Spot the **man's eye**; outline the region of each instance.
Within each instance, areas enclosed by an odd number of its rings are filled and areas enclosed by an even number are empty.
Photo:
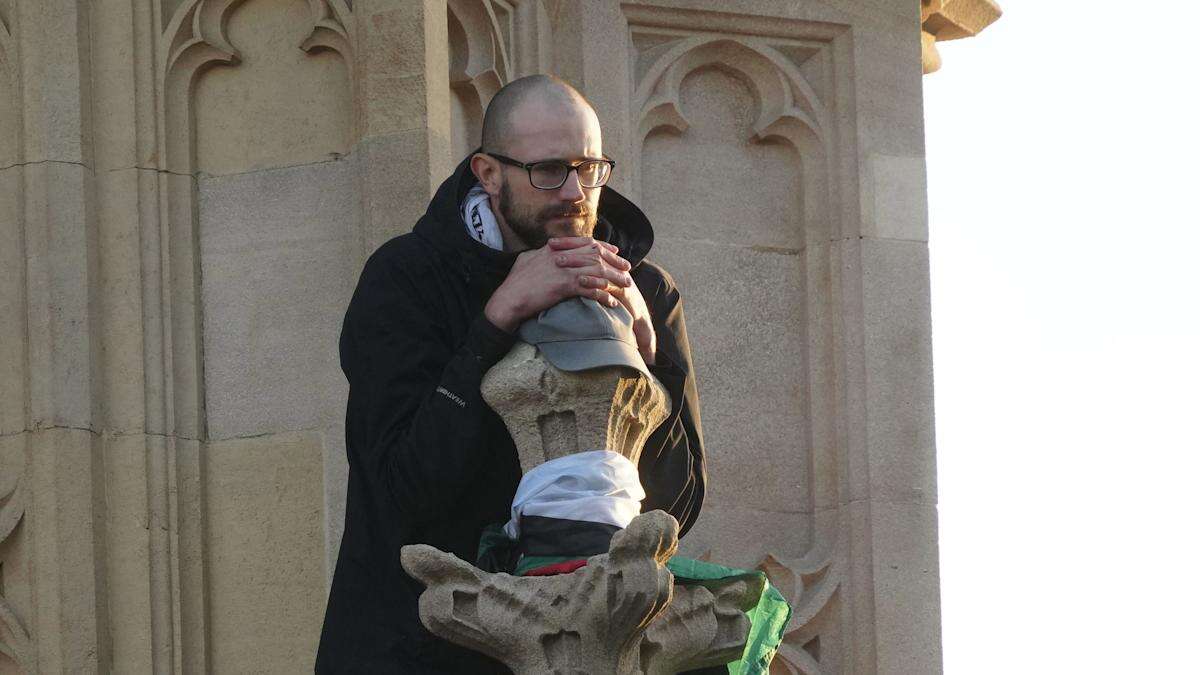
[[[535,183],[551,183],[558,182],[569,169],[566,165],[557,163],[541,163],[533,166],[531,170]]]

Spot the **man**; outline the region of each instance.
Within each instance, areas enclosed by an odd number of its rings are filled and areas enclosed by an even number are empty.
[[[647,443],[637,470],[647,495],[642,510],[664,509],[676,517],[685,533],[699,514],[706,478],[698,402],[679,292],[670,276],[645,258],[654,238],[648,221],[637,207],[604,185],[613,166],[602,154],[600,128],[595,112],[577,91],[555,77],[533,76],[512,82],[495,95],[485,114],[481,151],[468,158],[440,188],[412,232],[385,243],[367,262],[346,315],[340,341],[341,365],[350,385],[346,423],[349,472],[345,528],[315,666],[318,672],[507,673],[501,664],[432,636],[418,620],[417,601],[422,589],[398,564],[402,545],[424,542],[474,562],[482,528],[506,521],[521,472],[513,443],[501,419],[482,401],[479,388],[484,373],[510,350],[519,323],[569,297],[588,297],[608,306],[623,305],[632,316],[640,354],[671,393],[673,412]]]

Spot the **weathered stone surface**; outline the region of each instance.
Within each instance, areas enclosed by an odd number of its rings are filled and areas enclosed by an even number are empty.
[[[751,625],[744,612],[756,604],[762,586],[742,579],[726,583],[713,592],[703,587],[682,588],[673,584],[673,576],[664,565],[676,549],[678,523],[665,512],[655,511],[641,515],[613,538],[609,553],[591,557],[586,566],[569,574],[546,577],[520,577],[482,572],[457,558],[426,545],[406,545],[400,554],[405,569],[428,587],[419,600],[422,622],[436,634],[501,660],[519,675],[546,672],[645,674],[664,674],[737,660]]]
[[[870,158],[873,199],[874,207],[870,214],[871,218],[864,222],[863,235],[874,238],[928,241],[927,217],[927,196],[924,157],[904,157],[876,154]]]
[[[240,439],[211,443],[205,448],[206,556],[211,649],[209,666],[215,671],[237,671],[252,662],[276,671],[296,672],[312,668],[322,618],[326,584],[322,524],[322,451],[319,436],[312,434],[276,434],[250,439]]]
[[[35,425],[92,428],[94,408],[91,391],[94,377],[89,362],[96,346],[92,332],[94,324],[88,305],[94,282],[94,266],[88,263],[89,236],[87,224],[92,214],[93,174],[85,167],[73,163],[47,162],[23,166],[25,219],[24,235],[27,303],[29,412]]]
[[[812,514],[803,512],[773,512],[740,505],[734,500],[715,501],[711,504],[707,500],[698,520],[681,544],[681,552],[688,557],[708,557],[721,564],[752,570],[767,554],[798,559],[811,549],[816,538]]]
[[[866,426],[871,479],[870,496],[874,499],[933,504],[936,500],[936,464],[934,454],[932,359],[928,257],[928,246],[922,242],[864,240],[862,244],[863,284],[867,406],[872,412]]]
[[[681,287],[699,388],[711,486],[705,499],[786,513],[810,502],[811,441],[805,435],[809,425],[808,407],[812,397],[825,395],[809,387],[804,258],[798,252],[758,250],[741,246],[723,246],[666,235],[656,260],[670,270]]]
[[[6,318],[0,322],[0,435],[14,433],[25,429],[28,394],[25,372],[27,361],[26,290],[25,257],[22,242],[24,237],[21,213],[23,167],[0,168],[0,241],[12,242],[13,245],[0,247],[0,315]]]
[[[629,369],[611,367],[579,372],[563,372],[549,363],[534,346],[519,341],[506,357],[488,371],[481,386],[484,399],[504,420],[515,443],[523,472],[552,459],[590,450],[611,450],[637,463],[642,449],[649,436],[670,413],[671,402],[665,387],[654,378]]]
[[[875,607],[869,633],[875,644],[875,662],[880,673],[907,673],[921,671],[930,663],[940,661],[941,643],[941,623],[938,572],[936,507],[930,504],[873,502],[850,504],[851,516],[868,526],[858,530],[860,536],[854,546],[869,547],[873,553],[869,589],[863,583],[854,592],[864,594],[859,599],[861,604],[873,603]]]
[[[356,176],[352,161],[340,160],[304,166],[266,170],[232,176],[207,178],[199,181],[200,241],[203,287],[206,405],[209,433],[216,439],[278,431],[330,426],[343,418],[347,386],[336,357],[341,321],[359,273]]]

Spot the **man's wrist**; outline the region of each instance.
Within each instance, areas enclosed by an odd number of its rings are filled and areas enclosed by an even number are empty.
[[[519,324],[519,320],[516,317],[516,313],[510,309],[506,305],[494,295],[485,307],[484,312],[485,317],[496,327],[508,333],[514,333]]]

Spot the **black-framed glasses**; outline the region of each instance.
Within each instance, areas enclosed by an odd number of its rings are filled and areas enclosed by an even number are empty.
[[[557,190],[564,184],[573,169],[577,174],[582,188],[595,188],[603,186],[609,178],[615,165],[615,161],[608,159],[586,159],[575,162],[567,162],[560,160],[546,160],[529,163],[524,163],[505,156],[489,152],[484,153],[505,164],[522,168],[527,171],[531,185],[535,188],[543,190]]]

